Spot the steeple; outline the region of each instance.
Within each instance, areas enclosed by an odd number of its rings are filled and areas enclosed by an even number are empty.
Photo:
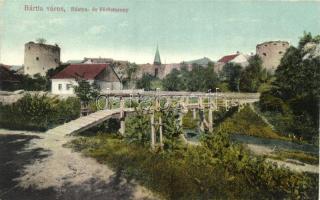
[[[157,47],[156,52],[154,60],[154,65],[161,65],[160,52],[159,54],[158,44]]]

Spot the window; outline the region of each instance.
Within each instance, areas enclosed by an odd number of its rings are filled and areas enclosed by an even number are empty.
[[[263,53],[264,56],[266,56],[266,53]]]
[[[266,47],[269,46],[265,44],[264,46]]]
[[[28,49],[30,50],[31,48],[29,45]]]
[[[36,60],[39,60],[39,57],[36,57]]]
[[[61,90],[62,90],[62,84],[58,84],[58,89]]]
[[[284,52],[280,51],[279,50],[279,54],[282,54]]]
[[[58,63],[58,59],[54,59],[55,63]]]
[[[66,87],[67,90],[70,90],[72,86],[72,84],[67,84]]]

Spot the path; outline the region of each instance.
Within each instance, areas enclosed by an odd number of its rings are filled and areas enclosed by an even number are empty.
[[[8,187],[1,188],[0,199],[71,199],[79,200],[96,199],[100,200],[105,199],[155,199],[155,197],[147,190],[133,181],[129,182],[120,174],[113,171],[105,165],[98,163],[94,158],[85,157],[69,148],[65,148],[63,145],[72,140],[73,136],[67,136],[60,132],[48,134],[40,133],[23,133],[15,131],[0,130],[0,135],[2,138],[16,135],[20,140],[22,136],[31,137],[15,152],[15,156],[10,156],[9,160],[4,161],[7,163],[19,163],[18,168],[11,168],[8,170],[13,170],[15,175],[10,177],[4,176],[6,182],[10,183]],[[21,162],[16,160],[23,154],[30,155]],[[6,143],[6,148],[10,147],[18,141],[16,140],[11,143]],[[1,162],[3,162],[6,156],[0,156]]]
[[[273,125],[269,122],[267,118],[262,115],[258,112],[256,110],[253,104],[249,104],[250,109],[257,115],[260,117],[263,122],[265,122],[269,127],[270,125],[270,127],[274,132],[275,129]]]

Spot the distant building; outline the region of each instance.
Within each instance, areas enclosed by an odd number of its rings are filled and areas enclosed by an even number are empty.
[[[228,63],[232,63],[242,65],[240,66],[245,67],[249,64],[248,61],[250,57],[249,55],[246,55],[239,52],[235,53],[237,54],[233,54],[224,56],[217,61],[214,66],[214,71],[218,73],[222,71],[224,65]]]
[[[63,70],[51,78],[52,86],[51,90],[53,94],[74,94],[73,86],[77,85],[76,78],[81,78],[87,80],[91,83],[95,83],[99,86],[102,91],[106,91],[108,87],[111,90],[118,90],[122,88],[122,85],[119,78],[112,68],[109,64],[71,64]]]
[[[289,43],[286,41],[269,41],[257,45],[256,48],[256,54],[262,59],[263,63],[263,67],[268,71],[272,73],[276,70],[280,63],[281,59],[286,51],[289,47]]]
[[[46,74],[47,70],[58,67],[60,63],[60,50],[59,46],[55,45],[50,45],[39,43],[29,42],[25,44],[24,59],[24,74],[27,74],[32,76],[38,73],[42,75]]]
[[[210,64],[208,63],[213,63],[213,61],[206,57],[204,57],[199,59],[188,61],[183,61],[182,64],[189,66],[190,70],[191,69],[193,64],[196,64],[201,66],[206,67]]]
[[[84,61],[83,59],[82,63],[87,64],[101,64],[105,63],[107,64],[111,64],[114,60],[110,58],[104,58],[98,57],[100,58],[84,58]]]

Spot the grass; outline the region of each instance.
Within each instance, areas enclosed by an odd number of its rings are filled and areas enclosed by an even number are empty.
[[[286,161],[284,160],[291,159],[301,161],[301,162],[314,165],[318,165],[319,163],[319,159],[318,155],[309,154],[304,152],[298,151],[292,151],[278,150],[268,157],[275,159],[280,160]]]
[[[296,174],[284,169],[277,168],[255,158],[251,158],[246,154],[242,154],[239,148],[232,146],[223,148],[221,157],[216,155],[217,151],[203,146],[186,147],[170,152],[156,151],[158,152],[151,151],[146,147],[127,142],[119,137],[106,134],[102,134],[94,136],[78,138],[67,145],[72,148],[98,160],[101,163],[106,164],[113,169],[116,173],[125,178],[129,181],[134,180],[153,191],[156,194],[165,199],[254,199],[291,198],[302,194],[313,199],[317,189],[317,177],[310,179],[305,174]],[[300,186],[301,181],[307,181],[304,188]],[[216,140],[213,144],[220,144]],[[297,194],[293,194],[292,191],[297,191]]]
[[[241,134],[246,135],[266,138],[275,139],[289,140],[289,138],[283,136],[272,130],[272,128],[267,124],[256,114],[248,107],[250,106],[247,106],[239,112],[234,113],[233,115],[222,122],[220,127],[225,131],[228,133],[233,134]]]

